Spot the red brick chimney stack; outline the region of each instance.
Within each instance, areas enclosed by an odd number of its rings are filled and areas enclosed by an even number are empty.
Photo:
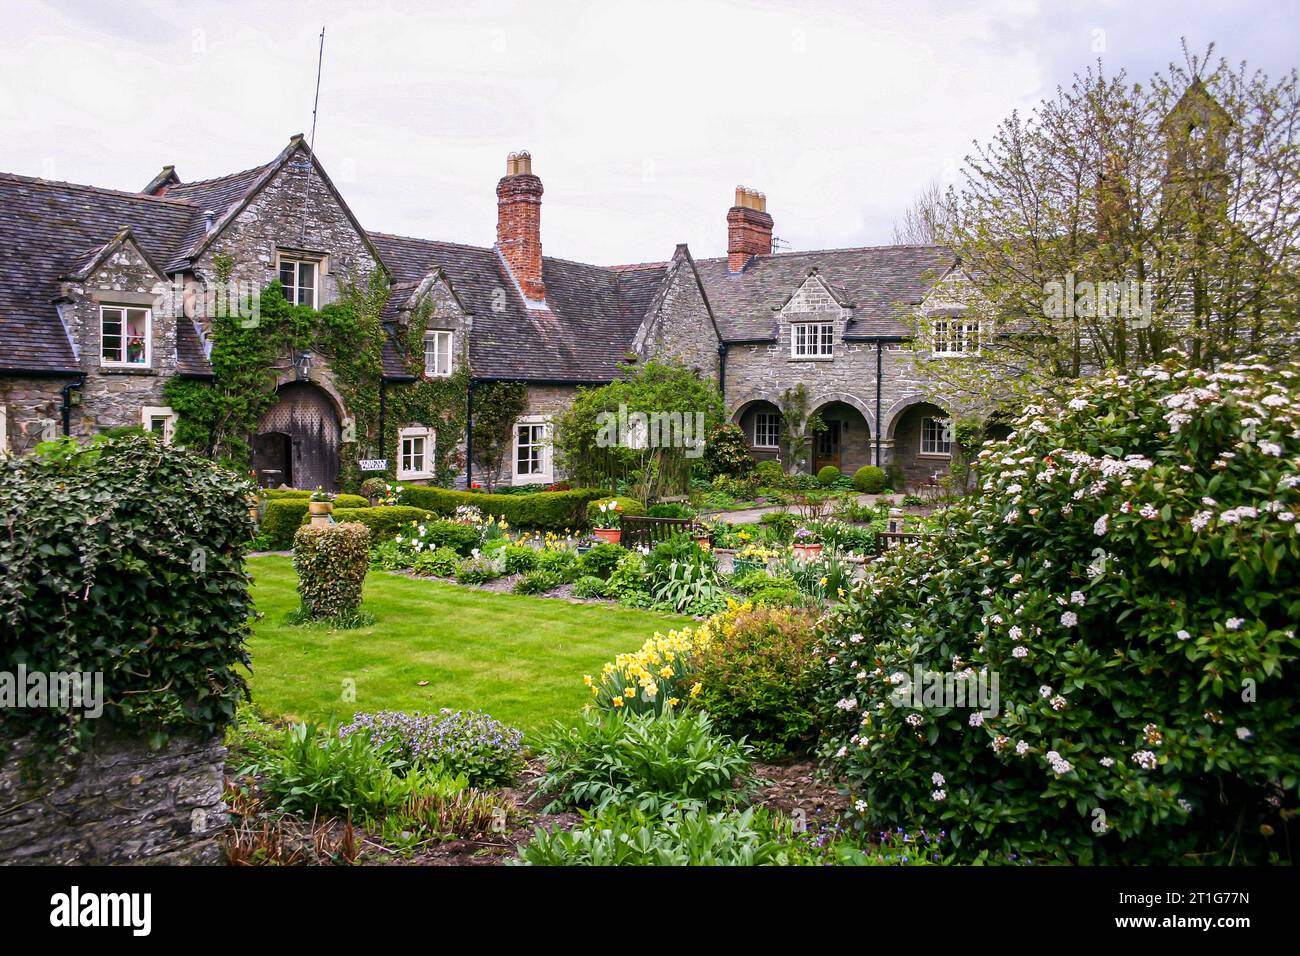
[[[772,242],[773,218],[766,212],[766,194],[738,185],[735,191],[735,204],[727,213],[728,235],[728,254],[729,272],[741,272],[753,256],[772,254]]]
[[[541,180],[532,172],[530,155],[526,150],[508,155],[506,174],[497,184],[498,209],[497,246],[529,302],[544,302],[545,296],[542,274],[542,250],[540,238],[540,216],[543,188]]]

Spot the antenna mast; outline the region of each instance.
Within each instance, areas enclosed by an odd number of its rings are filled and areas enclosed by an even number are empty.
[[[323,63],[323,49],[325,34],[325,27],[323,26],[320,35],[320,44],[318,58],[318,69],[313,107],[313,115],[309,145],[309,158],[306,187],[304,197],[303,218],[300,236],[300,241],[305,243],[308,213],[308,202],[311,190],[311,180],[314,163],[314,143],[316,127],[322,67]]]

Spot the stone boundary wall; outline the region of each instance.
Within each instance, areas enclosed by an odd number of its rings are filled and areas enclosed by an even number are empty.
[[[215,836],[227,825],[229,815],[222,800],[226,750],[220,737],[204,740],[174,739],[155,752],[143,740],[101,739],[99,735],[68,777],[51,790],[47,784],[31,784],[23,779],[19,761],[31,750],[29,741],[21,741],[0,760],[0,864],[215,864],[223,858]]]

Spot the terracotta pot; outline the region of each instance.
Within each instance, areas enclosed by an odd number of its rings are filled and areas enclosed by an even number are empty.
[[[797,544],[793,546],[794,555],[798,558],[805,560],[813,559],[819,556],[823,549],[823,545],[819,542],[814,544]]]
[[[609,529],[597,528],[593,530],[594,536],[605,542],[617,544],[621,542],[621,529]]]
[[[331,513],[333,509],[334,503],[330,501],[309,501],[309,513],[313,515],[327,515]]]

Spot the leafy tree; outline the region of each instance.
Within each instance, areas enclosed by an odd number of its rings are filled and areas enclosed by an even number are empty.
[[[781,419],[779,440],[781,453],[788,475],[805,470],[810,466],[809,453],[813,435],[825,429],[825,424],[817,414],[809,414],[808,407],[809,401],[805,386],[801,383],[792,388],[785,390],[782,394],[780,403]]]
[[[475,390],[472,432],[474,460],[488,493],[494,492],[506,454],[512,449],[514,423],[524,414],[528,406],[526,386],[522,383],[490,383]]]
[[[579,389],[571,406],[554,420],[554,448],[567,473],[583,484],[614,489],[622,482],[632,496],[642,501],[688,491],[691,466],[703,453],[709,431],[722,421],[723,401],[715,386],[683,366],[652,361],[632,371],[626,378],[601,387]]]
[[[1133,369],[1157,362],[1171,346],[1185,351],[1194,366],[1213,369],[1226,360],[1257,352],[1273,360],[1293,350],[1297,332],[1296,242],[1300,235],[1300,157],[1296,142],[1300,107],[1295,70],[1275,82],[1263,74],[1211,58],[1213,47],[1201,58],[1185,52],[1185,66],[1171,65],[1144,84],[1131,82],[1123,71],[1108,77],[1099,63],[1026,115],[1014,113],[966,161],[962,186],[948,190],[942,209],[930,215],[939,240],[951,247],[974,286],[965,303],[981,324],[982,349],[974,361],[934,363],[930,368],[944,393],[970,395],[972,405],[1062,393],[1073,379],[1107,368]],[[917,348],[929,349],[933,329],[920,319]]]

